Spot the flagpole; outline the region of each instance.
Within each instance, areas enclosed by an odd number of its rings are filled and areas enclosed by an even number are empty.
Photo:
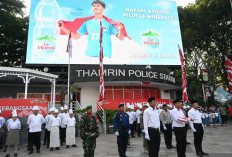
[[[70,99],[70,48],[68,49],[69,53],[68,51],[69,56],[68,69],[68,81],[67,92],[68,98],[67,103],[68,107],[70,104],[69,105],[70,101],[69,103]],[[69,45],[71,38],[70,40],[71,34],[71,29],[70,31],[68,43],[68,48],[69,46]]]

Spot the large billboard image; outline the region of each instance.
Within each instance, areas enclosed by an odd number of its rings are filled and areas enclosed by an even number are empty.
[[[182,48],[181,36],[176,2],[167,0],[105,0],[101,1],[89,0],[32,0],[31,5],[29,29],[27,55],[26,64],[69,64],[69,53],[66,52],[70,30],[72,39],[72,47],[70,61],[71,64],[98,64],[100,51],[100,35],[102,29],[102,42],[103,48],[104,64],[113,64],[144,65],[150,64],[153,65],[180,65],[178,47],[178,43]]]

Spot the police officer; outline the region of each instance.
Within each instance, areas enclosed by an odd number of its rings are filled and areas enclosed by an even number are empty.
[[[131,133],[130,125],[129,121],[129,117],[127,113],[124,112],[124,104],[122,103],[120,104],[119,105],[119,112],[115,113],[114,119],[114,130],[116,137],[117,135],[117,140],[119,156],[122,157],[126,157],[126,152],[128,141],[129,134]]]
[[[164,138],[167,150],[168,149],[175,148],[172,145],[172,121],[171,117],[170,112],[167,108],[167,106],[165,103],[163,106],[163,109],[160,114],[160,118],[163,128]]]

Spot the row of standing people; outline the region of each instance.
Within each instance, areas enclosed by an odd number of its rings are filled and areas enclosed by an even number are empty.
[[[33,113],[28,117],[27,122],[29,130],[28,131],[28,148],[29,154],[33,154],[33,146],[35,146],[38,154],[39,152],[40,154],[42,125],[45,123],[46,125],[45,137],[44,141],[48,148],[50,148],[50,151],[53,151],[53,149],[60,150],[60,145],[66,141],[66,147],[69,148],[69,146],[76,147],[75,140],[75,130],[76,120],[72,110],[68,110],[67,106],[64,107],[64,112],[59,114],[58,109],[50,108],[48,115],[44,118],[39,112],[39,106],[34,106],[32,111]],[[83,141],[84,157],[90,157],[94,156],[94,153],[96,145],[96,139],[99,135],[96,116],[92,115],[92,107],[88,106],[86,109],[87,112],[81,117],[80,124],[80,136]],[[18,156],[19,143],[19,132],[21,129],[21,123],[17,116],[17,111],[15,110],[13,111],[10,119],[5,122],[5,120],[1,115],[1,109],[0,112],[0,131],[6,123],[8,131],[7,133],[6,146],[7,149],[5,157],[9,157],[13,151],[14,156]],[[59,128],[65,128],[65,131],[61,131],[63,130]]]
[[[176,145],[177,153],[178,157],[186,157],[186,147],[187,143],[186,139],[187,133],[187,129],[186,125],[188,122],[190,126],[194,135],[194,144],[197,156],[209,155],[203,151],[202,147],[202,143],[204,132],[201,115],[198,109],[198,103],[195,101],[192,102],[192,108],[186,113],[184,112],[183,107],[183,103],[178,99],[173,102],[175,108],[171,110],[167,110],[167,106],[163,105],[163,110],[158,110],[157,105],[154,97],[148,98],[148,106],[144,105],[140,110],[140,128],[143,133],[143,145],[145,152],[149,153],[149,157],[159,157],[160,144],[161,140],[160,135],[161,128],[163,130],[165,142],[167,149],[176,148],[172,146],[172,132],[173,130],[176,137]],[[117,137],[118,151],[120,157],[126,157],[126,153],[129,135],[133,136],[132,134],[132,130],[134,126],[130,118],[133,119],[132,114],[132,109],[129,109],[129,113],[125,113],[124,109],[124,104],[119,104],[119,112],[116,113],[114,117],[114,132]]]

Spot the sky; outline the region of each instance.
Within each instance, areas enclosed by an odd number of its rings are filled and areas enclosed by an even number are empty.
[[[178,6],[181,6],[185,7],[186,6],[190,3],[194,3],[196,1],[194,0],[174,0],[172,1],[176,1]],[[30,6],[31,0],[24,0],[26,6],[25,10],[25,14],[28,15],[29,15],[30,10]]]

